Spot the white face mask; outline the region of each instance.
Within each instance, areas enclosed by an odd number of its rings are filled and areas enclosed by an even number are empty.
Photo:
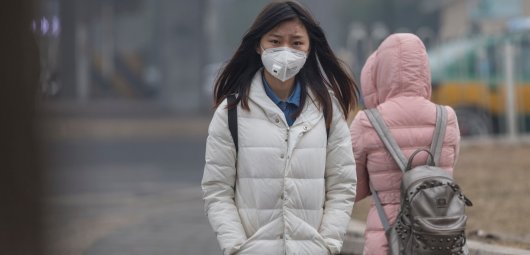
[[[265,68],[269,73],[283,82],[295,76],[301,69],[304,66],[307,56],[305,52],[297,50],[287,47],[279,47],[277,48],[262,49],[261,59]]]

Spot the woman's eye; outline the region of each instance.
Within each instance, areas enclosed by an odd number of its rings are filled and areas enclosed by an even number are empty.
[[[279,44],[279,41],[277,40],[271,40],[270,42],[273,44]]]
[[[305,45],[304,42],[300,41],[297,41],[293,43],[293,47],[298,49],[303,47]]]

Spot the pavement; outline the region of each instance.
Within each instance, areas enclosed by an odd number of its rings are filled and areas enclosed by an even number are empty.
[[[151,194],[107,193],[64,197],[51,202],[56,210],[64,210],[68,207],[71,212],[69,215],[60,219],[61,223],[54,226],[54,235],[50,241],[50,254],[120,255],[169,254],[221,254],[214,234],[209,225],[203,212],[200,188],[196,187],[179,187],[175,189],[169,189]]]
[[[54,255],[103,255],[222,254],[204,213],[200,187],[204,154],[204,145],[211,114],[188,115],[177,113],[146,102],[105,102],[101,104],[84,104],[62,103],[43,106],[44,118],[42,128],[50,158],[49,184],[50,190],[46,201],[47,209],[46,221],[48,252]],[[352,219],[344,245],[343,254],[362,254],[364,223]],[[491,245],[470,241],[471,254],[530,254],[529,251]]]
[[[210,116],[206,113],[195,115],[188,115],[168,110],[158,105],[145,102],[107,102],[84,104],[61,102],[44,105],[40,108],[43,120],[40,126],[44,140],[44,149],[48,162],[46,211],[47,253],[54,255],[98,254],[107,255],[132,254],[220,254],[221,252],[204,212],[200,185],[204,156],[204,147]]]
[[[363,235],[365,228],[364,222],[353,219],[349,224],[347,233],[344,242],[342,251],[341,255],[361,255],[364,244],[364,240]],[[467,239],[467,243],[469,250],[469,255],[530,255],[530,251],[511,247],[496,245]]]

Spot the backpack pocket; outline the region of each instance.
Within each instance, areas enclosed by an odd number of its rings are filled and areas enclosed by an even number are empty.
[[[462,216],[446,217],[430,218],[416,217],[413,221],[411,237],[409,240],[408,245],[413,254],[463,254],[463,248],[466,242],[464,232],[467,220],[467,216],[463,215]]]

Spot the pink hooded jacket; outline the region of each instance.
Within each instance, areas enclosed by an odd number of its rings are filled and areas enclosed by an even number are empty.
[[[384,40],[376,51],[368,59],[361,73],[361,85],[366,108],[372,108],[377,107],[396,141],[407,158],[418,148],[430,146],[435,124],[436,110],[435,104],[430,101],[431,93],[431,77],[426,49],[421,40],[413,34],[393,34]],[[364,199],[371,194],[368,183],[369,179],[378,192],[389,221],[393,224],[399,211],[400,201],[400,187],[402,172],[388,152],[367,118],[365,112],[359,111],[352,123],[350,129],[354,154],[357,166],[357,201]],[[453,109],[447,106],[448,114],[448,124],[442,150],[439,166],[452,173],[459,151],[460,134],[455,113]],[[376,210],[373,203],[368,215],[365,236],[364,254],[387,254],[387,242],[384,231]],[[423,152],[414,158],[414,166],[426,162],[427,156]]]

